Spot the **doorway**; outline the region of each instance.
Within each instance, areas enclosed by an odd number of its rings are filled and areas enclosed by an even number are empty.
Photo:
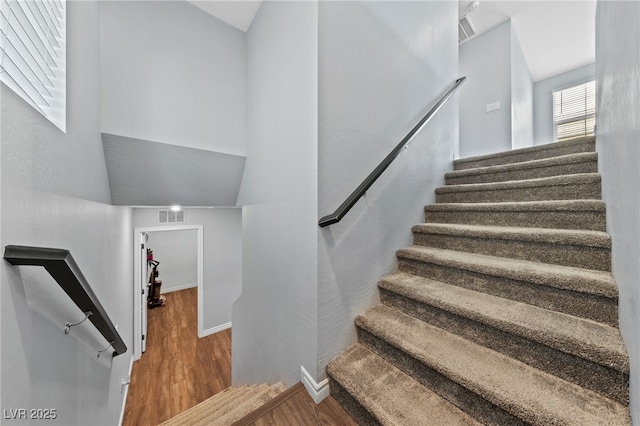
[[[190,230],[196,230],[197,272],[197,337],[204,337],[203,322],[203,225],[188,225],[184,226],[134,228],[134,344],[133,353],[135,361],[140,358],[145,349],[147,322],[147,284],[148,280],[147,269],[147,236],[152,233],[161,232],[172,232]]]

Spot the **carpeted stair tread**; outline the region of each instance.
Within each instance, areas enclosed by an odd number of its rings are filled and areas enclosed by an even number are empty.
[[[438,203],[425,206],[425,211],[494,211],[499,212],[503,211],[526,212],[531,212],[546,211],[550,212],[561,211],[573,211],[606,212],[606,207],[605,203],[599,200],[545,200],[543,201],[500,202],[474,203]]]
[[[248,400],[252,399],[255,395],[259,394],[269,388],[268,384],[264,383],[258,385],[252,386],[243,392],[235,396],[235,398],[227,400],[224,405],[218,409],[210,411],[207,416],[203,416],[197,421],[192,423],[194,426],[200,424],[206,424],[210,423],[212,419],[216,419],[221,417],[236,409],[237,406]]]
[[[536,228],[514,227],[487,226],[454,224],[436,224],[429,223],[415,225],[412,229],[413,233],[439,234],[461,236],[476,238],[516,240],[553,244],[576,245],[611,249],[610,237],[604,232],[581,230],[571,230]]]
[[[420,261],[424,261],[450,267],[467,270],[483,274],[530,282],[541,285],[610,298],[617,299],[618,295],[617,287],[610,273],[586,269],[514,259],[491,256],[419,246],[413,246],[408,248],[400,249],[396,252],[398,257]]]
[[[505,189],[513,189],[552,186],[571,185],[585,183],[600,183],[600,175],[593,173],[582,173],[584,174],[556,176],[541,178],[500,182],[469,184],[450,185],[436,188],[436,194],[462,192],[474,192],[491,191]]]
[[[436,188],[436,202],[498,202],[531,201],[572,199],[601,199],[601,179],[599,174],[593,173],[578,174],[521,180],[515,180],[500,182],[450,185]]]
[[[555,157],[493,166],[489,166],[453,171],[445,174],[445,180],[447,184],[494,182],[512,180],[517,180],[583,173],[597,173],[597,162],[598,154],[593,152],[571,154]]]
[[[368,410],[381,425],[407,426],[416,425],[426,426],[457,425],[482,425],[455,406],[421,385],[410,377],[360,344],[356,344],[329,364],[327,371],[331,378],[339,383],[357,402]]]
[[[162,423],[161,426],[183,426],[190,425],[204,418],[211,416],[219,410],[224,409],[230,401],[232,401],[247,392],[252,387],[244,386],[238,387],[229,387],[183,412]]]
[[[227,426],[242,418],[277,396],[277,395],[285,390],[285,386],[281,383],[276,384],[278,385],[262,387],[260,390],[253,393],[248,397],[241,401],[237,401],[234,405],[233,409],[229,411],[225,414],[215,419],[206,419],[193,424],[192,426]]]
[[[544,201],[523,201],[517,202],[437,203],[425,206],[425,221],[432,223],[449,223],[472,224],[492,226],[519,226],[564,229],[577,229],[601,231],[606,231],[605,204],[600,200],[546,200]]]
[[[162,423],[162,426],[197,426],[212,425],[226,426],[241,418],[278,394],[284,390],[285,386],[281,382],[272,386],[265,383],[257,385],[236,387],[228,388],[206,400]]]
[[[212,413],[225,407],[226,407],[229,402],[234,401],[241,397],[245,394],[253,387],[247,386],[242,386],[238,387],[227,388],[230,390],[227,394],[215,399],[215,405],[211,404],[208,412]]]
[[[547,158],[574,153],[585,152],[593,152],[595,149],[595,137],[584,137],[565,141],[525,148],[484,155],[465,158],[454,161],[454,169],[457,170],[486,166],[506,164],[531,160]]]
[[[584,358],[628,374],[629,366],[626,350],[618,329],[604,324],[589,320],[478,292],[405,273],[397,273],[383,278],[378,285],[382,288],[453,313],[548,346],[564,352]]]
[[[610,238],[606,233],[598,231],[573,230],[475,225],[427,223],[416,225],[412,228],[415,245],[518,259],[606,271],[611,271],[611,250]]]
[[[537,425],[629,425],[630,420],[627,408],[607,398],[529,366],[492,350],[478,345],[384,305],[379,305],[356,318],[356,325],[400,350],[478,396],[527,423]]]

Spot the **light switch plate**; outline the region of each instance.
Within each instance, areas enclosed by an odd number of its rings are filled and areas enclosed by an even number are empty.
[[[499,101],[491,103],[490,103],[486,105],[486,112],[488,113],[494,111],[499,110],[501,106]]]

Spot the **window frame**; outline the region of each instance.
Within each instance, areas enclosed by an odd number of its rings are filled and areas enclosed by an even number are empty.
[[[551,91],[552,115],[553,141],[556,142],[578,137],[583,137],[595,135],[596,127],[595,119],[596,117],[595,106],[597,106],[597,93],[596,80],[593,78],[589,78],[578,82],[574,82],[567,85],[556,88]],[[587,113],[583,115],[556,121],[556,106],[555,97],[556,93],[562,92],[562,91],[578,87],[590,83],[594,83],[594,111],[591,113]],[[593,133],[571,136],[558,140],[558,125],[584,120],[588,120],[592,118],[594,119]]]

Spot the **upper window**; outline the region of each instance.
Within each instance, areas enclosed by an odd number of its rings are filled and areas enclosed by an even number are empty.
[[[65,0],[0,0],[0,80],[62,130],[66,130],[66,8]]]
[[[596,103],[595,94],[595,81],[591,81],[586,83],[553,92],[554,114],[554,127],[555,139],[558,141],[576,137],[593,135],[595,126],[595,107]]]

